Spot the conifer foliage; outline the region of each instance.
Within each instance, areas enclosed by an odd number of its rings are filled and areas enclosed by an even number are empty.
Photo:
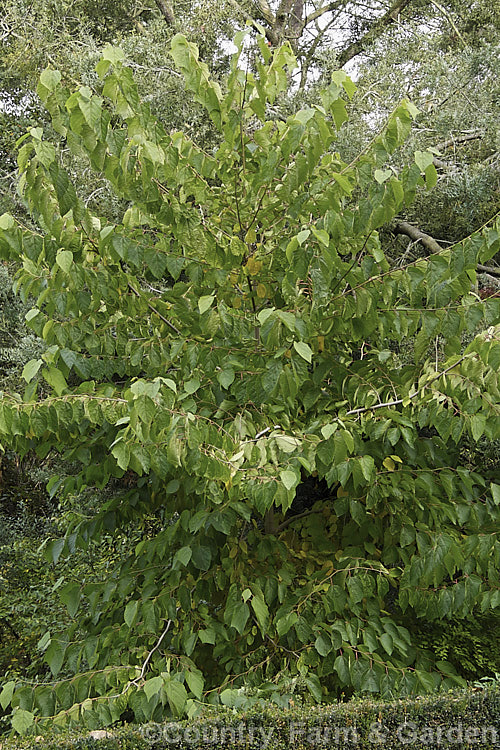
[[[177,34],[170,51],[188,91],[207,112],[220,136],[219,146],[208,154],[182,132],[167,133],[139,99],[131,71],[120,49],[107,46],[97,67],[102,88],[67,91],[57,70],[44,70],[38,91],[66,148],[89,164],[129,206],[117,225],[91,213],[81,200],[55,144],[33,127],[19,150],[21,188],[40,231],[27,231],[6,214],[0,218],[0,256],[22,262],[15,285],[23,298],[35,300],[27,324],[48,345],[43,355],[24,366],[25,394],[4,394],[0,403],[0,442],[18,452],[59,453],[75,468],[74,475],[50,479],[51,493],[75,494],[89,487],[119,487],[94,518],[76,524],[45,548],[49,562],[155,513],[163,528],[143,539],[110,579],[98,584],[66,583],[60,593],[75,624],[65,633],[47,633],[39,644],[54,678],[50,684],[4,683],[0,702],[20,732],[36,721],[110,723],[132,711],[136,721],[193,713],[203,702],[248,705],[266,695],[285,705],[298,683],[316,700],[335,698],[341,690],[395,695],[449,688],[462,682],[449,664],[418,648],[401,622],[403,614],[434,620],[465,617],[475,606],[485,611],[500,606],[499,484],[459,466],[461,436],[499,438],[500,299],[479,299],[473,290],[477,263],[486,263],[500,248],[499,225],[492,224],[443,252],[396,269],[389,267],[377,231],[413,200],[416,190],[436,183],[432,152],[419,152],[399,175],[386,162],[408,135],[417,110],[403,101],[371,144],[348,164],[335,149],[338,130],[348,126],[347,107],[355,86],[343,72],[335,73],[319,105],[296,112],[284,121],[270,119],[270,106],[286,89],[295,58],[287,45],[271,51],[262,36],[254,74],[238,65],[245,37],[241,32],[225,91],[212,81],[193,44]],[[298,487],[306,480],[329,486],[327,495],[299,514],[291,508]]]

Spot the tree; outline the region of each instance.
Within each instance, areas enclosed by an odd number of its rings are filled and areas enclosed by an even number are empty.
[[[334,147],[347,122],[347,102],[355,87],[343,71],[335,73],[319,104],[271,121],[267,112],[287,85],[295,60],[287,44],[272,51],[262,36],[255,75],[238,67],[245,36],[240,34],[224,94],[199,58],[196,47],[177,34],[170,51],[187,88],[208,113],[221,141],[216,151],[204,151],[183,132],[167,133],[140,98],[122,51],[108,46],[97,66],[101,89],[66,90],[58,71],[47,69],[37,91],[51,115],[53,128],[78,158],[85,157],[128,206],[120,222],[94,214],[77,195],[55,145],[34,127],[19,151],[22,191],[40,230],[24,230],[7,214],[0,221],[0,254],[23,261],[15,283],[22,296],[36,299],[27,323],[48,345],[42,357],[24,366],[25,395],[5,394],[0,404],[0,440],[22,454],[33,448],[42,457],[54,451],[76,466],[73,476],[51,478],[50,493],[72,494],[88,487],[116,487],[117,492],[92,519],[74,525],[46,548],[49,562],[155,513],[164,527],[141,541],[111,577],[101,583],[68,582],[60,591],[75,624],[63,634],[49,633],[39,643],[56,682],[35,687],[7,681],[0,696],[1,706],[13,708],[13,726],[21,732],[37,719],[110,723],[131,709],[138,721],[195,711],[200,703],[250,704],[265,695],[286,704],[298,682],[317,700],[350,690],[390,695],[449,688],[462,682],[451,666],[413,644],[401,613],[433,621],[464,617],[477,605],[485,611],[498,607],[500,487],[489,477],[461,467],[458,445],[464,433],[474,439],[499,437],[499,299],[479,299],[471,289],[478,263],[487,263],[500,247],[498,221],[450,248],[391,270],[378,234],[423,186],[436,183],[434,153],[419,150],[399,176],[386,163],[407,138],[416,109],[406,101],[398,105],[373,141],[347,164]],[[293,503],[303,482],[327,488],[327,495],[302,511]],[[429,348],[439,334],[443,347]]]

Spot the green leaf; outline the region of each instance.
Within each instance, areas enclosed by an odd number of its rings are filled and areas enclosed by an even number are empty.
[[[215,295],[209,295],[203,296],[198,300],[198,306],[200,314],[202,314],[210,308],[213,303],[215,299]]]
[[[59,250],[56,257],[56,262],[59,266],[65,273],[69,273],[71,269],[73,262],[73,254],[71,251]]]
[[[38,642],[37,645],[37,650],[42,651],[42,652],[46,650],[51,641],[50,631],[47,631]]]
[[[267,625],[269,617],[269,611],[267,606],[263,599],[258,596],[254,595],[251,600],[251,604],[257,618],[260,627],[263,633],[267,630]]]
[[[137,614],[139,602],[138,600],[132,600],[127,603],[124,612],[124,621],[129,628],[131,628],[133,624]]]
[[[149,701],[153,695],[159,694],[163,686],[164,682],[162,676],[157,676],[147,680],[144,684],[143,689],[146,696]]]
[[[179,568],[179,564],[185,566],[188,564],[191,559],[192,555],[192,549],[188,546],[184,546],[176,552],[173,559],[172,568],[177,569]]]
[[[112,454],[117,461],[119,467],[124,470],[127,470],[130,462],[130,449],[127,443],[121,441],[115,444],[112,449]]]
[[[44,655],[44,659],[49,666],[53,676],[56,677],[62,666],[67,645],[65,641],[58,638],[53,638]]]
[[[420,684],[421,684],[425,691],[430,693],[434,692],[436,685],[432,675],[428,673],[421,670],[415,670],[415,673]]]
[[[339,173],[333,172],[332,176],[335,181],[343,190],[347,195],[350,195],[353,189],[353,187],[350,182],[348,178],[343,175]]]
[[[108,43],[105,46],[102,52],[102,58],[114,64],[121,61],[125,59],[125,54],[121,48],[112,45]]]
[[[27,362],[23,369],[22,373],[22,377],[29,383],[37,373],[40,367],[42,366],[43,362],[40,358],[36,360],[31,360]]]
[[[186,705],[187,699],[187,692],[185,687],[179,682],[173,679],[169,679],[171,680],[165,683],[165,690],[168,701],[173,712],[177,716],[181,715]]]
[[[16,684],[15,680],[12,680],[5,683],[0,694],[0,704],[3,710],[6,711],[11,702],[14,692]]]
[[[390,655],[392,654],[394,646],[393,639],[389,633],[383,633],[380,637],[380,641],[386,652]]]
[[[290,470],[282,470],[280,473],[280,477],[283,484],[288,491],[295,487],[298,483],[298,478],[295,472]]]
[[[303,342],[299,342],[295,341],[293,344],[294,348],[301,357],[305,360],[310,363],[312,362],[312,357],[313,353],[310,347],[307,343]]]
[[[301,447],[301,441],[297,438],[291,436],[285,435],[279,435],[275,437],[276,443],[281,450],[286,453],[291,453],[297,449]]]
[[[74,617],[78,609],[81,596],[81,584],[74,582],[72,582],[61,588],[59,595],[61,600],[67,607],[70,617]]]
[[[40,76],[40,81],[46,89],[50,91],[54,91],[60,83],[61,79],[61,74],[59,70],[54,70],[47,68],[43,70]]]
[[[493,499],[493,500],[496,505],[500,505],[500,485],[497,484],[492,482],[490,485],[491,492]]]
[[[200,699],[201,701],[203,692],[204,682],[201,672],[197,671],[189,670],[185,674],[185,679],[188,686],[191,691],[199,701]]]
[[[235,372],[231,369],[225,369],[217,374],[217,379],[223,388],[228,389],[235,379]]]
[[[349,661],[346,655],[343,654],[336,657],[334,664],[334,668],[338,675],[342,685],[349,685],[351,681],[350,676],[349,665]]]
[[[392,170],[391,169],[387,169],[383,170],[377,169],[374,173],[374,177],[376,181],[380,184],[382,184],[390,178],[393,174]]]
[[[64,376],[61,371],[56,368],[52,366],[47,367],[42,372],[45,379],[48,383],[54,390],[59,397],[68,388],[67,383]]]
[[[323,698],[323,693],[320,682],[318,676],[312,673],[308,673],[305,678],[305,682],[308,689],[311,694],[317,702],[321,702]]]
[[[359,459],[359,463],[364,477],[368,482],[372,480],[375,470],[375,463],[373,457],[368,455],[364,455]]]
[[[316,639],[315,644],[315,648],[318,653],[323,657],[327,656],[332,649],[332,645],[331,638],[325,633],[321,633]]]
[[[7,213],[3,213],[0,217],[0,230],[7,230],[15,228],[15,222],[12,216]]]
[[[427,189],[432,189],[436,185],[438,180],[438,176],[437,171],[433,163],[425,169],[425,176]]]
[[[230,625],[236,629],[240,635],[243,633],[246,624],[250,615],[250,611],[246,603],[242,602],[238,602],[235,606],[233,611]]]
[[[319,242],[326,247],[329,247],[330,241],[330,236],[326,231],[321,229],[319,230],[313,227],[312,231],[314,235]]]
[[[34,722],[34,714],[29,711],[18,708],[14,712],[12,719],[12,727],[17,733],[21,735],[25,734],[27,730],[31,727]]]
[[[212,553],[210,547],[206,546],[197,545],[192,547],[192,560],[193,564],[198,570],[207,571],[209,570],[212,559]]]
[[[201,384],[199,379],[194,378],[194,379],[189,380],[184,383],[184,389],[186,393],[191,394],[195,393],[200,387]]]
[[[421,151],[416,151],[414,156],[415,162],[419,168],[421,172],[425,172],[428,167],[433,164],[434,155],[428,151],[423,152]]]
[[[486,417],[482,414],[476,414],[471,417],[470,424],[472,436],[475,441],[479,440],[483,434],[486,426]]]

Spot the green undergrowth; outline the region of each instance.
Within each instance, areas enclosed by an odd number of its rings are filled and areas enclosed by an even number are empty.
[[[84,733],[74,730],[61,733],[53,730],[49,733],[5,740],[2,750],[30,750],[42,747],[46,750],[92,749],[107,750],[158,750],[168,748],[196,750],[203,748],[265,748],[275,750],[292,747],[296,750],[323,747],[356,748],[383,747],[387,750],[450,747],[460,750],[472,747],[487,750],[500,747],[500,683],[482,686],[464,691],[386,702],[369,699],[354,699],[349,702],[317,707],[294,705],[285,710],[270,703],[244,711],[233,708],[212,709],[192,720],[159,724],[152,723]]]

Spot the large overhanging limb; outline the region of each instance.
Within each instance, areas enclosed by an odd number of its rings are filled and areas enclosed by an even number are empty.
[[[401,234],[407,236],[415,242],[420,242],[428,250],[432,253],[435,254],[443,251],[444,249],[434,238],[408,222],[404,221],[399,221],[394,224],[393,230],[395,234]],[[482,264],[478,264],[477,269],[483,272],[495,275],[500,277],[500,267],[488,266]]]

